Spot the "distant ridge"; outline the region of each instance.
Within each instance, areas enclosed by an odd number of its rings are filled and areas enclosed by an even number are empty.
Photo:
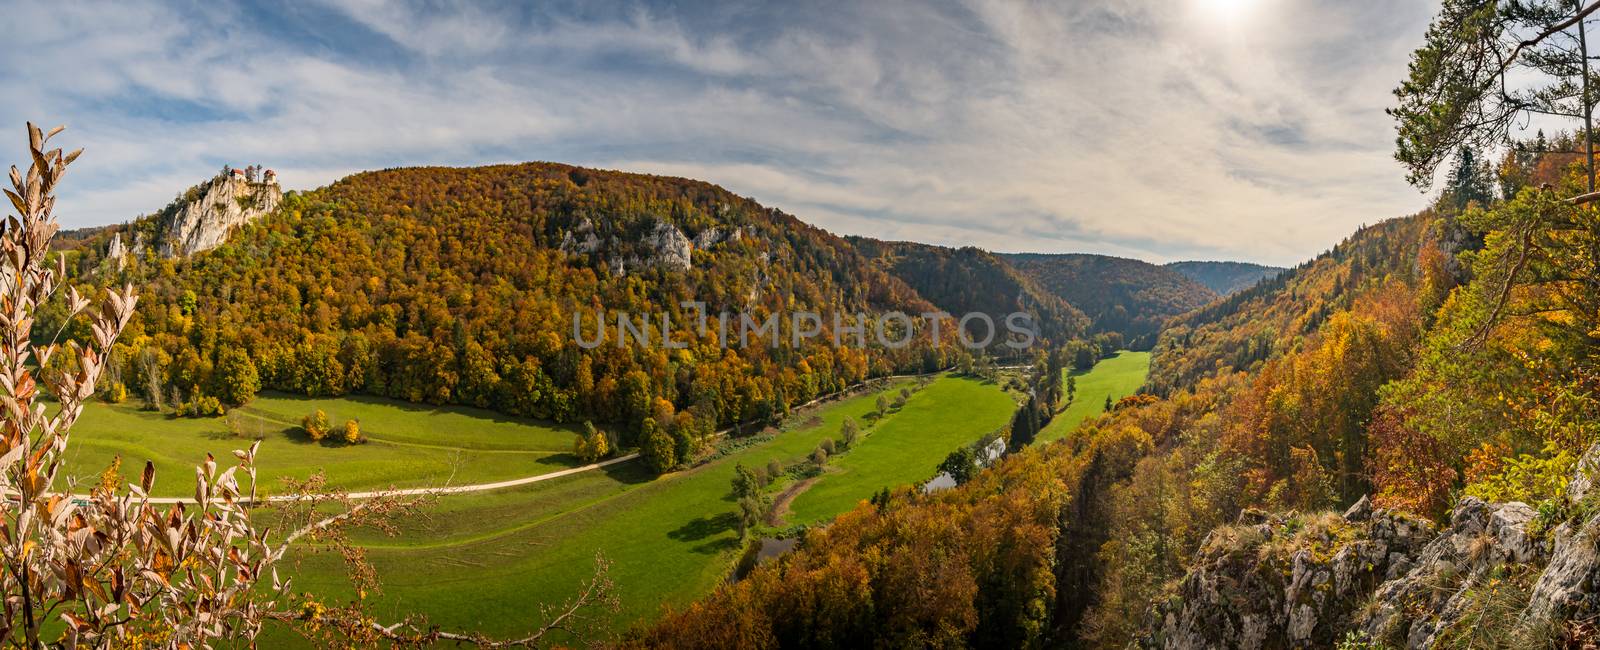
[[[1276,276],[1287,269],[1245,262],[1223,261],[1181,261],[1169,263],[1164,266],[1200,283],[1222,296],[1228,296],[1250,287],[1264,279]]]
[[[1136,349],[1148,345],[1167,319],[1208,304],[1218,297],[1214,291],[1174,270],[1139,260],[1091,254],[1003,254],[999,256],[1046,289],[1091,317],[1094,332],[1120,332],[1130,346]]]

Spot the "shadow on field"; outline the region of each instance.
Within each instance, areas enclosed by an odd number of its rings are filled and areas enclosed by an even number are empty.
[[[562,469],[576,467],[583,464],[579,460],[575,454],[568,452],[561,452],[537,458],[534,462],[536,466]]]
[[[737,516],[730,511],[711,516],[696,518],[683,526],[668,533],[669,538],[682,542],[694,542],[735,530],[737,525]],[[695,552],[705,554],[716,554],[735,547],[739,542],[735,539],[725,537],[721,539],[694,547]]]
[[[596,471],[604,472],[607,477],[624,484],[638,484],[653,481],[656,477],[648,468],[645,463],[639,460],[611,464]]]
[[[559,424],[554,421],[530,417],[514,416],[491,410],[467,406],[419,404],[386,397],[352,393],[339,396],[340,399],[362,404],[379,405],[410,413],[423,414],[437,414],[446,413],[463,415],[499,423],[528,424],[577,432],[579,428],[572,424]],[[300,402],[312,403],[326,398],[317,398],[274,391],[263,391],[261,395]]]

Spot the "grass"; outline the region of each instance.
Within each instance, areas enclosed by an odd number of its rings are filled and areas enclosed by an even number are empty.
[[[795,414],[778,433],[730,443],[727,454],[696,468],[656,478],[636,461],[506,490],[442,497],[400,526],[393,539],[368,530],[355,533],[385,585],[381,593],[368,595],[378,616],[392,621],[419,612],[441,626],[505,635],[528,631],[539,624],[538,605],[569,599],[592,574],[597,550],[610,562],[621,610],[599,616],[601,629],[616,631],[658,615],[663,605],[683,606],[722,583],[741,550],[729,487],[737,464],[763,468],[771,459],[789,465],[801,462],[826,438],[837,439],[845,417],[862,422],[865,433],[798,502],[790,522],[818,522],[847,510],[882,486],[926,480],[945,454],[1005,423],[1015,403],[997,385],[944,375],[916,392],[904,407],[874,420],[875,400],[912,384],[905,379]],[[89,481],[118,454],[124,459],[123,475],[134,476],[146,457],[157,463],[157,494],[181,496],[191,490],[193,466],[208,452],[222,458],[260,436],[263,485],[280,476],[303,477],[324,469],[334,484],[351,489],[493,481],[556,470],[576,464],[569,451],[574,430],[472,409],[427,407],[366,397],[314,399],[265,394],[234,415],[233,425],[223,418],[177,419],[123,405],[91,404],[74,430],[69,472]],[[341,559],[330,553],[301,553],[283,573],[295,579],[294,591],[314,593],[331,605],[354,598]],[[298,431],[299,417],[319,407],[337,424],[356,417],[371,442],[355,446],[309,442]],[[269,645],[297,645],[280,628],[262,640]]]
[[[74,428],[66,472],[81,483],[91,482],[118,456],[122,457],[124,477],[137,476],[146,459],[157,467],[156,495],[185,496],[193,490],[193,468],[208,453],[232,463],[231,450],[247,447],[257,436],[263,440],[258,462],[264,491],[269,491],[285,476],[304,478],[325,469],[333,486],[360,489],[488,482],[559,470],[578,464],[570,452],[575,428],[466,408],[422,406],[380,398],[352,397],[314,399],[266,394],[231,415],[240,431],[235,434],[226,418],[174,418],[128,405],[89,404]],[[321,407],[338,429],[346,419],[358,419],[369,443],[359,445],[311,441],[299,431],[299,418]]]
[[[795,499],[787,519],[792,523],[810,523],[829,519],[852,508],[882,488],[924,481],[937,474],[937,465],[952,451],[1008,423],[1016,408],[1016,403],[995,385],[972,379],[948,377],[914,393],[903,409],[869,428],[854,448],[829,463],[829,471],[822,479]]]
[[[524,633],[538,624],[538,603],[558,603],[572,596],[593,572],[596,551],[605,554],[622,608],[600,622],[605,629],[620,630],[637,621],[657,616],[663,604],[682,606],[709,591],[724,579],[741,549],[730,491],[735,465],[762,466],[774,458],[786,463],[800,461],[826,437],[836,437],[845,417],[863,418],[874,409],[875,397],[906,384],[900,383],[821,406],[793,418],[785,430],[759,439],[701,467],[652,479],[636,461],[510,490],[443,498],[429,508],[426,518],[405,522],[399,538],[361,537],[385,587],[374,611],[392,619],[422,611],[436,624],[497,634]],[[314,555],[302,558],[295,590],[316,593],[334,602],[351,597],[337,557]],[[965,382],[946,378],[933,383]]]
[[[1036,441],[1041,443],[1063,438],[1085,420],[1103,413],[1106,398],[1110,397],[1113,401],[1135,393],[1146,381],[1150,360],[1150,352],[1121,351],[1101,361],[1088,371],[1068,371],[1068,375],[1076,379],[1076,397],[1063,412],[1057,414],[1047,426],[1037,436]]]
[[[538,624],[538,605],[569,599],[592,574],[597,550],[606,556],[621,604],[618,612],[600,615],[599,628],[614,632],[659,615],[663,605],[682,607],[722,583],[742,550],[730,490],[736,464],[760,468],[775,459],[786,465],[801,462],[825,438],[836,438],[846,416],[869,424],[878,394],[893,394],[910,383],[902,381],[809,409],[790,418],[780,432],[730,446],[728,454],[694,469],[652,479],[639,463],[629,463],[510,490],[443,498],[429,508],[426,517],[404,523],[400,537],[360,537],[385,586],[383,594],[375,596],[374,611],[387,620],[422,611],[433,624],[503,635],[524,633]],[[906,406],[870,426],[853,451],[837,459],[852,470],[825,474],[813,490],[839,481],[844,488],[817,503],[808,522],[843,511],[888,482],[913,482],[928,478],[947,451],[1006,422],[1012,402],[996,385],[946,375],[915,393]],[[301,557],[295,590],[315,592],[334,604],[351,596],[339,559],[325,554]],[[983,424],[968,422],[974,405],[981,405]],[[907,453],[919,460],[904,464]]]

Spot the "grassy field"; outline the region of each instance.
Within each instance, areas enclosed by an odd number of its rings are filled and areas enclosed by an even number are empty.
[[[266,394],[234,413],[232,427],[226,418],[174,418],[128,405],[89,404],[73,432],[66,471],[81,481],[91,481],[118,455],[123,459],[123,476],[137,476],[147,458],[157,465],[156,495],[183,496],[193,492],[193,468],[208,452],[231,463],[231,450],[248,446],[257,436],[263,440],[259,457],[260,475],[265,493],[279,485],[278,477],[304,478],[319,470],[326,470],[331,484],[349,489],[426,486],[496,481],[563,469],[578,464],[570,452],[575,429],[533,420],[514,418],[476,409],[422,406],[378,398],[356,397],[315,399]],[[313,442],[298,431],[300,417],[321,407],[338,429],[346,419],[358,419],[369,443],[358,445]]]
[[[1135,393],[1146,381],[1150,360],[1150,352],[1121,351],[1111,357],[1102,360],[1088,371],[1069,371],[1069,375],[1076,379],[1076,398],[1041,431],[1037,438],[1037,442],[1046,442],[1064,437],[1084,420],[1104,412],[1105,399],[1109,396],[1113,401]]]
[[[622,604],[619,612],[605,616],[602,626],[613,631],[658,615],[663,605],[683,606],[723,581],[741,550],[730,490],[735,465],[762,466],[775,459],[787,465],[804,459],[824,438],[836,438],[846,416],[869,422],[877,395],[896,392],[910,382],[900,382],[822,405],[791,417],[780,433],[737,442],[725,455],[698,468],[651,479],[638,463],[628,463],[511,490],[443,498],[428,508],[427,517],[406,522],[399,538],[362,537],[385,585],[375,610],[388,617],[424,611],[435,624],[505,634],[527,631],[537,624],[537,604],[568,599],[593,572],[595,552],[603,552]],[[949,448],[972,440],[1005,422],[1012,401],[997,386],[947,375],[916,392],[905,407],[882,418],[839,462],[860,454],[849,471],[826,475],[816,489],[838,480],[845,486],[808,507],[816,520],[847,509],[885,483],[925,480]],[[314,555],[301,558],[295,590],[326,594],[333,603],[350,596],[337,557]],[[984,405],[981,425],[965,417],[974,403]],[[896,463],[910,452],[916,461]]]
[[[787,518],[790,523],[808,523],[826,520],[851,509],[884,487],[921,482],[937,474],[936,466],[952,451],[1008,423],[1016,408],[1016,403],[994,385],[966,379],[948,379],[930,385],[914,394],[902,410],[873,425],[856,447],[829,463],[829,471],[822,479],[795,499]]]
[[[824,437],[835,436],[844,417],[861,417],[872,410],[877,391],[822,405],[791,419],[797,422],[775,436],[764,436],[698,468],[651,479],[640,463],[627,463],[518,489],[444,498],[429,508],[427,519],[407,522],[400,537],[361,539],[386,586],[377,611],[392,616],[425,611],[432,621],[454,627],[507,634],[529,630],[537,624],[537,604],[568,599],[593,572],[595,552],[604,552],[623,607],[606,625],[617,630],[639,619],[656,615],[663,603],[682,605],[706,592],[723,579],[740,548],[729,490],[736,463],[762,467],[770,460],[791,461],[806,456]],[[348,594],[336,557],[304,557],[299,588],[321,594]]]
[[[905,379],[795,414],[777,433],[727,443],[725,454],[694,469],[655,478],[636,461],[512,489],[439,498],[416,517],[400,522],[400,534],[392,538],[365,531],[356,533],[384,583],[383,593],[370,595],[379,614],[395,618],[420,612],[443,626],[502,634],[525,632],[538,624],[537,604],[565,600],[592,574],[597,550],[609,561],[622,608],[601,621],[605,629],[618,630],[659,613],[663,604],[683,606],[723,581],[741,550],[729,487],[736,463],[763,467],[772,459],[788,465],[803,461],[824,438],[837,438],[844,418],[856,418],[867,428],[854,449],[835,458],[826,474],[796,501],[789,522],[820,522],[850,508],[883,486],[926,480],[946,453],[1006,423],[1015,402],[995,384],[944,375],[916,391],[905,406],[879,419],[872,417],[878,395],[893,395],[914,383]],[[135,476],[147,457],[158,465],[157,494],[186,495],[192,488],[193,467],[208,451],[222,458],[260,436],[263,485],[269,492],[279,476],[303,477],[324,469],[334,484],[351,489],[496,481],[566,468],[577,463],[569,452],[574,429],[471,409],[429,407],[365,397],[314,399],[265,394],[230,418],[176,419],[124,405],[91,404],[74,430],[69,472],[88,482],[119,454],[125,476]],[[295,592],[313,592],[332,604],[352,598],[342,563],[332,554],[307,553],[295,558]],[[358,418],[370,442],[355,446],[310,442],[297,430],[300,417],[320,407],[335,424]],[[275,631],[264,641],[295,645]]]

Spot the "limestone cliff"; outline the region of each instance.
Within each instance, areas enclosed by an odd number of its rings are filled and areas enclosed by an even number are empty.
[[[158,252],[165,257],[183,257],[214,248],[225,241],[230,231],[276,209],[282,199],[282,192],[274,176],[269,173],[264,180],[257,181],[236,171],[221,174],[194,188],[179,201],[168,207],[159,217],[155,242]]]
[[[629,271],[649,267],[656,267],[681,272],[692,268],[694,251],[707,250],[719,244],[742,241],[743,230],[735,226],[725,233],[714,227],[704,229],[691,238],[678,227],[662,219],[652,219],[647,230],[630,241],[625,235],[618,232],[602,239],[599,227],[589,219],[585,218],[563,233],[559,248],[568,254],[585,255],[596,254],[613,275],[626,275]]]
[[[106,258],[112,261],[119,271],[124,267],[127,254],[127,250],[122,241],[121,232],[113,233],[113,234],[107,249]]]
[[[1535,509],[1520,502],[1490,503],[1469,496],[1460,501],[1442,530],[1412,516],[1370,507],[1364,498],[1343,515],[1272,515],[1248,510],[1237,525],[1212,531],[1172,595],[1153,609],[1141,646],[1166,649],[1332,647],[1372,648],[1557,647],[1593,640],[1600,599],[1600,493],[1590,490],[1590,475],[1600,463],[1600,445],[1587,452],[1562,501]]]

